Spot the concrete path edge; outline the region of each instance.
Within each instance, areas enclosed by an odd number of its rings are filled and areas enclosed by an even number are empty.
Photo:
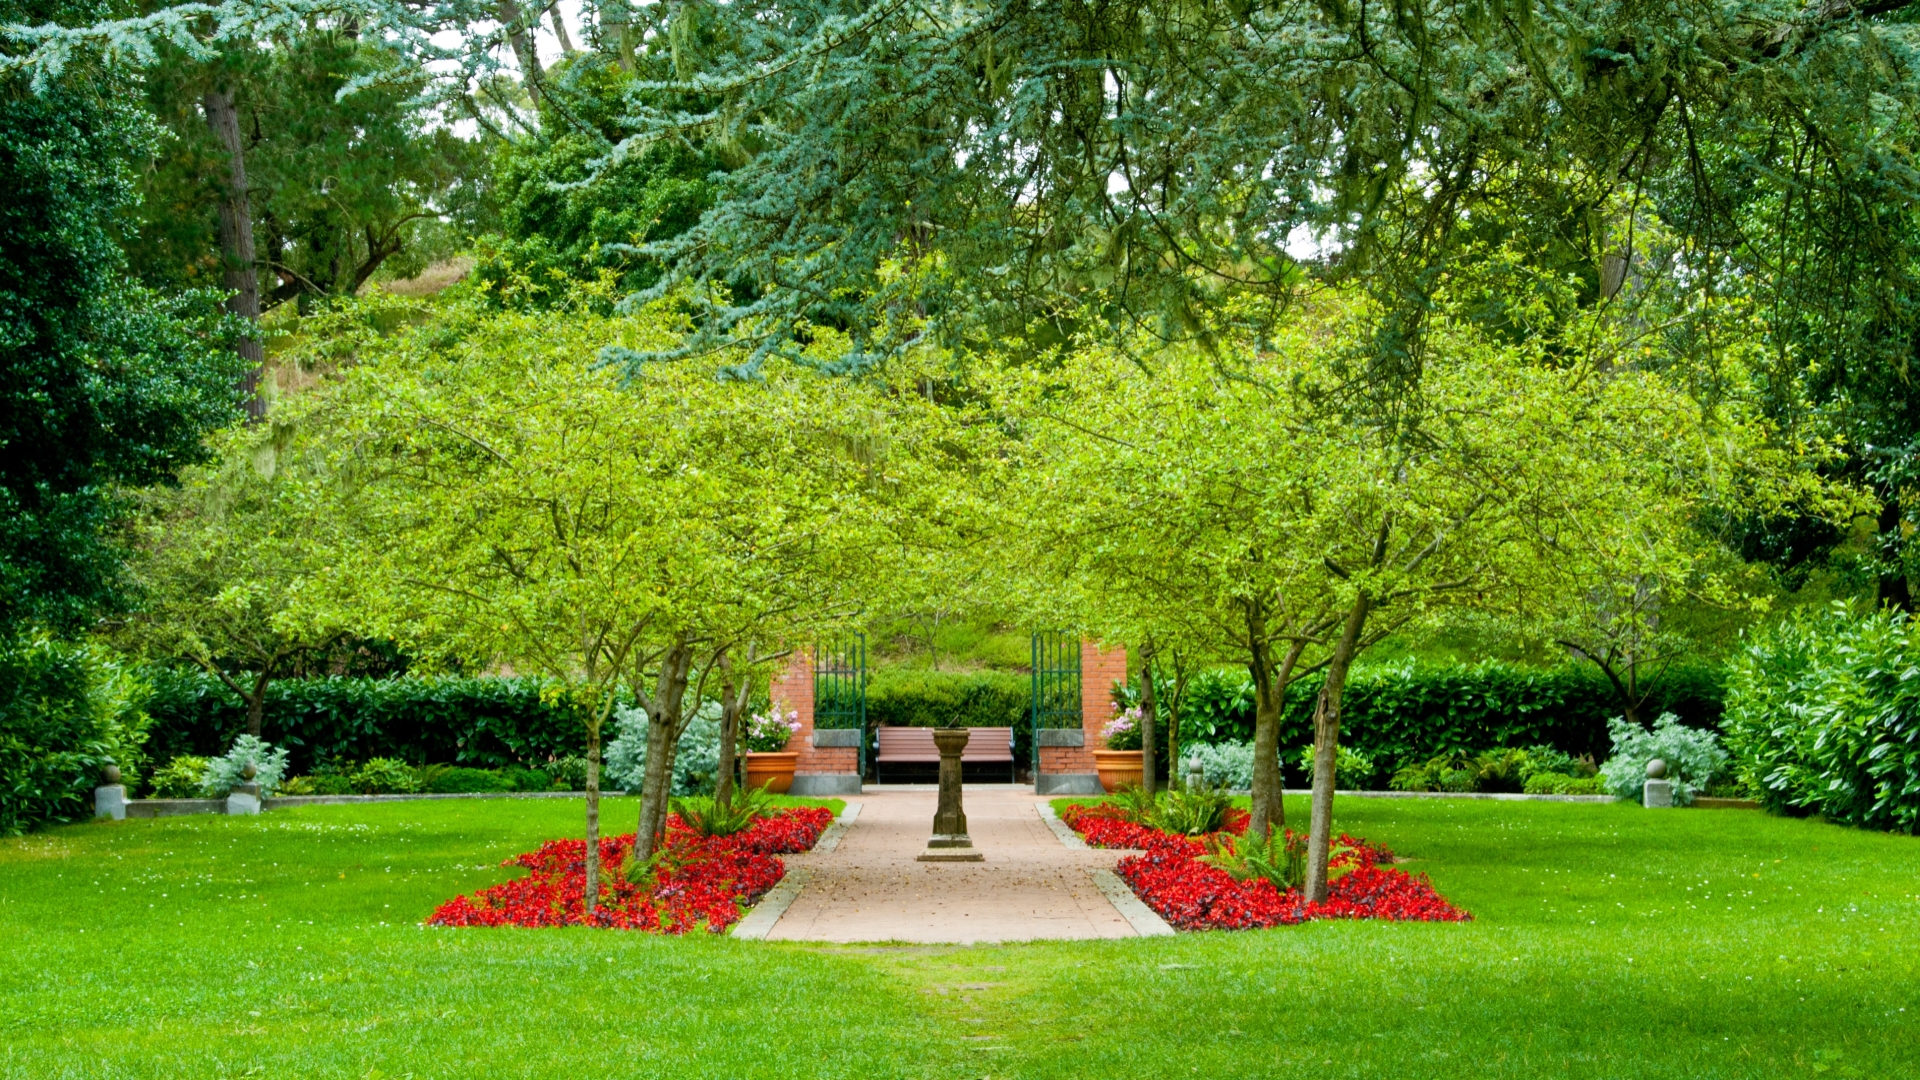
[[[1041,818],[1065,847],[1072,849],[1088,849],[1084,840],[1072,831],[1058,816],[1048,801],[1036,802],[1036,808]]]
[[[1171,926],[1140,899],[1123,880],[1110,870],[1097,868],[1089,871],[1096,886],[1140,937],[1173,936],[1176,932]]]
[[[861,807],[861,803],[847,803],[842,813],[822,834],[810,851],[822,853],[829,853],[836,849],[843,835],[858,817]]]
[[[798,897],[810,875],[805,868],[789,868],[783,877],[733,928],[730,936],[744,940],[764,940],[778,921]]]

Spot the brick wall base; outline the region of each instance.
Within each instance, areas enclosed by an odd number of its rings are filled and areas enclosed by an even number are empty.
[[[796,774],[857,774],[859,766],[859,750],[854,747],[812,747],[810,739],[804,747],[799,736],[789,743],[789,749],[799,749],[801,755],[796,767]]]
[[[1091,750],[1079,747],[1059,747],[1043,746],[1037,748],[1039,755],[1039,772],[1043,774],[1084,773],[1096,773],[1095,760]]]

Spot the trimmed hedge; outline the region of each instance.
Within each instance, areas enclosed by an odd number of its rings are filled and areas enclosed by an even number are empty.
[[[148,689],[138,676],[103,648],[71,644],[43,636],[0,643],[0,836],[14,835],[56,822],[91,819],[91,795],[105,763],[118,764],[128,784],[136,783],[145,763],[139,749],[147,717],[139,706]]]
[[[1031,746],[1030,714],[1032,683],[1030,675],[998,672],[943,672],[912,669],[879,668],[869,673],[866,710],[869,726],[914,726],[1012,727],[1014,734],[1013,751],[1017,760],[1030,760]]]
[[[264,738],[290,750],[295,775],[333,758],[360,762],[377,757],[488,768],[535,763],[584,754],[585,721],[570,704],[542,702],[539,678],[286,679],[269,687],[263,724]],[[1363,669],[1350,678],[1345,701],[1345,745],[1375,758],[1382,770],[1444,754],[1543,744],[1601,759],[1610,747],[1606,721],[1619,713],[1609,683],[1589,667],[1572,665],[1543,669],[1488,661],[1477,665],[1396,665]],[[1011,726],[1018,759],[1031,761],[1030,676],[1017,673],[877,669],[869,675],[866,712],[869,726]],[[150,671],[154,691],[147,708],[153,719],[148,755],[159,764],[178,754],[222,755],[244,728],[244,708],[225,687],[198,671]],[[1190,685],[1183,711],[1181,741],[1215,743],[1251,740],[1253,700],[1245,673],[1223,669],[1201,673]],[[1648,718],[1670,710],[1689,726],[1717,728],[1722,710],[1719,670],[1693,668],[1667,671],[1646,710]],[[1311,719],[1319,678],[1292,687],[1283,716],[1281,746],[1288,753],[1311,743]],[[1288,761],[1289,781],[1300,780]],[[1086,694],[1114,692],[1089,686]]]
[[[290,774],[307,774],[323,761],[392,758],[415,764],[444,763],[483,768],[535,763],[585,754],[585,718],[571,703],[542,701],[541,692],[547,681],[539,678],[404,677],[392,679],[334,677],[270,683],[263,709],[263,738],[291,752]],[[212,677],[198,671],[161,669],[150,672],[153,694],[146,709],[153,719],[147,750],[153,760],[164,763],[176,754],[221,755],[245,728],[245,709],[240,699]]]
[[[1768,810],[1794,814],[1817,813],[1844,824],[1913,834],[1920,826],[1920,629],[1906,615],[1879,612],[1859,617],[1841,606],[1821,614],[1791,618],[1755,636],[1730,662],[1724,741],[1739,774]]]
[[[1589,664],[1536,668],[1489,660],[1473,665],[1396,664],[1353,671],[1343,697],[1343,745],[1375,758],[1381,769],[1451,753],[1475,753],[1493,748],[1550,745],[1571,754],[1604,758],[1611,745],[1606,722],[1621,713],[1610,683]],[[1242,671],[1222,669],[1200,673],[1190,684],[1182,710],[1181,741],[1214,743],[1251,741],[1255,710],[1250,680]],[[1722,672],[1715,667],[1669,668],[1642,711],[1647,720],[1670,711],[1691,727],[1718,728],[1722,712]],[[1291,686],[1283,713],[1280,743],[1284,754],[1312,743],[1312,713],[1324,677],[1313,677]],[[1160,692],[1163,716],[1172,688],[1168,681]],[[1130,704],[1138,698],[1133,687],[1115,695]],[[1289,782],[1301,781],[1293,762],[1287,761]]]

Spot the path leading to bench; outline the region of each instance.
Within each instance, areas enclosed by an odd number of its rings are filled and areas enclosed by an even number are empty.
[[[1043,939],[1130,937],[1138,932],[1099,888],[1094,873],[1111,869],[1123,852],[1066,848],[1037,811],[1038,799],[1029,786],[969,785],[964,796],[970,834],[985,861],[977,863],[920,863],[937,801],[933,786],[902,789],[872,788],[848,801],[862,804],[858,816],[832,851],[786,856],[790,868],[807,871],[798,895],[767,934],[768,939],[850,942],[982,943]]]

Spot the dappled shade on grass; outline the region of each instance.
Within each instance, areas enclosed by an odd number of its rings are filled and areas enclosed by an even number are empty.
[[[1342,834],[1330,866],[1336,873],[1326,902],[1310,903],[1297,888],[1283,891],[1261,876],[1242,881],[1202,860],[1208,849],[1205,840],[1166,832],[1102,812],[1102,807],[1070,806],[1061,817],[1095,847],[1137,849],[1144,853],[1121,859],[1115,871],[1145,903],[1172,925],[1182,930],[1259,929],[1323,919],[1380,919],[1398,921],[1465,922],[1473,917],[1441,898],[1424,875],[1415,876],[1391,867],[1392,853],[1384,846]],[[1231,810],[1226,827],[1213,841],[1230,847],[1246,829],[1248,814]]]
[[[808,851],[834,818],[826,808],[801,808],[779,812],[732,836],[702,836],[688,829],[677,814],[669,818],[667,842],[648,867],[626,867],[635,842],[633,832],[600,840],[600,865],[612,872],[601,875],[595,912],[585,913],[585,840],[555,840],[501,863],[530,870],[524,877],[456,897],[437,907],[428,924],[447,927],[546,927],[579,925],[677,935],[700,928],[718,934],[736,922],[747,908],[784,876],[784,865],[776,854]]]

